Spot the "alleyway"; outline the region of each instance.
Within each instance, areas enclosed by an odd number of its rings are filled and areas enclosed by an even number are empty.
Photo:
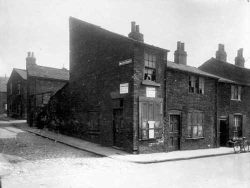
[[[241,154],[191,160],[151,164],[137,164],[115,160],[110,158],[101,157],[40,137],[26,132],[11,125],[11,123],[0,121],[0,148],[5,159],[10,162],[11,168],[2,176],[2,188],[14,188],[18,187],[33,188],[86,188],[109,187],[114,188],[119,187],[134,187],[138,188],[165,187],[182,188],[193,187],[212,187],[217,188],[232,187],[247,188],[250,184],[250,153]]]

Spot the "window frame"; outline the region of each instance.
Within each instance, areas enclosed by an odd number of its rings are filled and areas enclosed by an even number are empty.
[[[205,78],[203,77],[191,75],[189,77],[189,85],[188,83],[189,89],[189,93],[193,93],[200,94],[204,95],[205,87]]]
[[[231,100],[236,100],[241,101],[242,97],[242,86],[240,85],[231,85]]]
[[[156,82],[156,76],[157,70],[156,72],[157,61],[157,57],[155,53],[149,52],[144,52],[144,69],[143,80],[150,80],[148,81]]]
[[[233,119],[233,127],[234,129],[233,134],[233,138],[238,138],[242,137],[243,120],[243,116],[240,114],[234,114]]]
[[[22,84],[18,83],[18,95],[22,94],[21,93],[21,85]]]
[[[188,112],[187,121],[187,138],[190,139],[197,139],[204,138],[204,112],[202,111],[198,111],[194,110],[196,111],[190,111]]]

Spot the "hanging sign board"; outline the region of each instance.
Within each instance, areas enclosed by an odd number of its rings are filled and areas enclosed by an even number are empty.
[[[120,84],[120,94],[124,94],[128,93],[129,83],[123,83],[125,84]]]
[[[155,88],[150,87],[146,87],[146,97],[151,97],[155,98],[156,92]]]
[[[126,59],[128,60],[121,61],[119,62],[119,66],[120,66],[132,63],[132,59]]]

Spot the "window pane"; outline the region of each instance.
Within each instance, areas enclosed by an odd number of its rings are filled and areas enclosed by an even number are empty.
[[[144,129],[149,128],[147,126],[147,122],[145,120],[142,124],[142,129]]]
[[[146,60],[150,59],[148,57],[148,53],[145,53],[144,55],[144,59]]]
[[[173,137],[171,137],[169,141],[169,146],[172,147],[173,147],[174,143],[173,140],[174,142]]]
[[[195,138],[198,134],[198,127],[199,126],[195,125],[193,127],[193,135]]]
[[[190,124],[187,128],[188,133],[188,137],[192,137],[192,131],[191,126]]]
[[[148,67],[149,65],[149,63],[146,59],[145,61],[145,66]]]
[[[155,68],[155,62],[152,62],[152,68]]]
[[[238,100],[241,100],[241,86],[238,86]]]
[[[152,54],[149,54],[149,61],[152,61],[153,57],[152,58]]]
[[[198,128],[198,136],[201,137],[203,136],[203,129],[202,125],[199,125]]]
[[[234,85],[231,85],[231,99],[234,99]]]
[[[152,67],[152,62],[150,60],[148,66],[151,67]]]
[[[153,55],[153,61],[156,62],[156,57],[157,56]]]
[[[150,129],[149,132],[149,137],[150,139],[155,138],[154,131],[154,129]]]

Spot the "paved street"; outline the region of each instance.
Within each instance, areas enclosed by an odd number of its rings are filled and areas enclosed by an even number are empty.
[[[215,187],[213,188],[236,187],[245,188],[250,186],[250,153],[247,153],[190,160],[163,163],[143,164],[137,164],[101,157],[43,138],[14,127],[9,123],[0,121],[0,147],[3,157],[10,163],[9,170],[4,171],[2,179],[2,188],[12,188],[16,187],[35,188],[58,188],[74,188],[119,187],[140,187],[144,188],[159,187],[171,187],[175,188],[184,187]]]

